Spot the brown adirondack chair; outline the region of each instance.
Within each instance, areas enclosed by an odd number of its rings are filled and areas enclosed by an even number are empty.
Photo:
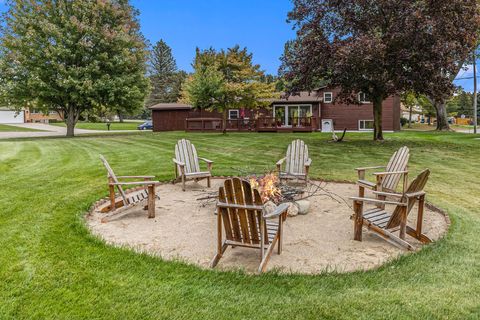
[[[182,181],[182,190],[185,191],[185,182],[188,180],[193,180],[198,181],[207,178],[207,186],[210,188],[211,184],[210,180],[213,161],[203,158],[198,157],[196,149],[194,145],[188,140],[183,139],[178,141],[175,147],[175,157],[173,160],[175,167],[175,182]],[[199,159],[207,163],[207,171],[200,171]]]
[[[390,201],[371,198],[351,197],[354,205],[354,240],[362,241],[362,226],[365,226],[391,242],[412,251],[413,247],[405,240],[405,235],[408,234],[413,237],[424,243],[432,242],[426,235],[422,234],[422,226],[424,209],[425,197],[424,187],[428,180],[430,172],[427,168],[419,174],[410,184],[404,193],[391,193],[379,191],[374,191],[376,194],[395,198],[399,200],[394,201]],[[408,215],[418,200],[418,209],[417,224],[415,229],[407,225],[407,219]],[[364,203],[383,204],[391,204],[396,206],[393,212],[388,212],[381,208],[377,207],[364,211]],[[397,236],[393,233],[399,230],[399,235]]]
[[[99,155],[101,160],[107,170],[108,174],[109,195],[110,201],[110,205],[102,210],[104,212],[113,211],[118,208],[136,205],[137,204],[146,200],[147,201],[148,215],[149,218],[155,218],[155,198],[158,197],[155,193],[155,186],[160,182],[151,180],[155,176],[117,176],[103,155]],[[142,185],[146,188],[140,192],[136,192],[131,195],[127,195],[121,186],[134,186],[137,185]],[[136,181],[122,182],[118,179],[143,179],[143,181]],[[116,187],[121,199],[117,199],[115,192]]]
[[[260,249],[261,255],[260,265],[257,272],[261,273],[265,270],[276,243],[278,243],[278,255],[282,250],[282,226],[286,216],[288,205],[284,204],[279,205],[276,210],[268,215],[264,214],[264,207],[259,193],[257,189],[252,189],[250,183],[244,180],[237,178],[225,180],[224,186],[219,188],[219,193],[217,207],[217,226],[218,230],[217,239],[217,253],[210,264],[212,268],[216,266],[223,255],[228,246],[236,247],[235,246]],[[225,239],[223,239],[222,228],[225,232]]]
[[[279,160],[276,164],[278,173],[280,180],[285,179],[293,179],[304,180],[306,184],[308,180],[308,176],[309,170],[312,160],[309,158],[308,147],[302,140],[298,139],[291,142],[287,149],[286,157]],[[282,171],[282,165],[285,161],[285,167]]]
[[[357,185],[359,186],[359,190],[358,197],[365,197],[365,189],[369,189],[373,191],[395,192],[402,177],[403,179],[403,187],[404,189],[408,178],[408,163],[410,154],[408,147],[404,146],[395,152],[390,159],[387,166],[379,166],[356,168],[358,175]],[[384,169],[384,172],[376,172],[372,174],[376,177],[376,182],[372,182],[365,179],[365,174],[367,170],[373,170],[375,169]],[[386,196],[376,194],[376,198],[384,200]],[[384,208],[384,205],[378,203],[378,207]]]

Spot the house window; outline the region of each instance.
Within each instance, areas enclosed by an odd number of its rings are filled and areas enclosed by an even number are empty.
[[[326,103],[332,103],[333,99],[333,95],[332,92],[324,92],[324,97],[323,102]]]
[[[311,120],[306,119],[312,117],[312,105],[275,105],[273,109],[273,116],[278,126],[284,126],[288,127],[293,126],[298,126]]]
[[[369,131],[373,130],[374,126],[374,121],[372,120],[359,120],[359,130],[368,131]]]
[[[237,109],[230,109],[229,112],[229,119],[238,119],[239,117],[239,110]]]
[[[361,103],[370,103],[370,99],[368,95],[368,94],[361,92],[359,93],[358,94],[358,101]]]

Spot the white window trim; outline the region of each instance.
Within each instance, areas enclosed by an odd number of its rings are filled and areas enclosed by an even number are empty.
[[[375,129],[362,129],[360,123],[363,121],[369,121],[374,122],[374,120],[368,119],[360,119],[362,120],[358,120],[358,130],[361,131],[372,131]]]
[[[331,92],[324,92],[323,97],[323,101],[324,103],[328,103],[328,104],[333,102],[333,93]],[[330,94],[331,98],[330,98],[331,100],[330,101],[326,101],[326,95],[329,94]]]
[[[274,119],[275,117],[276,106],[277,107],[284,107],[285,109],[285,114],[287,118],[288,116],[287,107],[294,107],[307,106],[311,109],[310,110],[311,117],[314,117],[313,112],[313,105],[311,104],[305,103],[307,104],[281,104],[273,105],[273,111],[272,115]],[[285,127],[291,127],[291,125],[289,125]],[[285,120],[286,122],[286,119]]]
[[[240,114],[239,109],[229,109],[228,112],[228,119],[231,120],[235,120],[240,118]],[[237,113],[237,118],[233,119],[231,117],[231,112],[234,111]]]
[[[372,102],[370,101],[363,101],[360,99],[360,95],[364,93],[363,92],[359,92],[357,96],[358,101],[362,104],[369,104]]]

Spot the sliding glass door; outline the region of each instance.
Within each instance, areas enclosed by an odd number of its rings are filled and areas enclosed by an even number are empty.
[[[273,111],[275,119],[277,126],[289,127],[293,126],[297,126],[301,123],[305,122],[305,118],[312,116],[312,105],[293,105],[279,106],[275,106]]]

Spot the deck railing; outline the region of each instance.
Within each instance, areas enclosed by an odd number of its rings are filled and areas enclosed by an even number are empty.
[[[228,119],[226,122],[226,131],[272,131],[274,132],[279,131],[312,131],[316,129],[316,117],[292,117],[288,119],[289,125],[284,125],[282,119],[274,117],[261,117],[257,119],[250,119],[246,118],[238,119]],[[222,131],[223,127],[221,118],[186,118],[186,131]]]

